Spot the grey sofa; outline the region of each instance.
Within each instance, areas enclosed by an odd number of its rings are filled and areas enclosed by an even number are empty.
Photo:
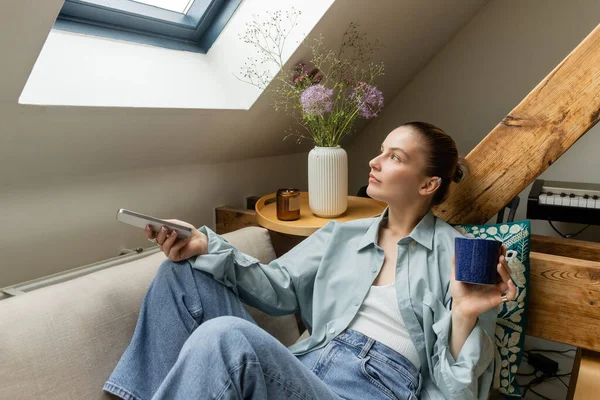
[[[165,256],[161,252],[144,258],[0,301],[0,399],[109,399],[113,397],[102,391],[102,387],[130,341],[137,319],[142,299]],[[266,263],[276,258],[267,230],[257,227],[248,227],[222,236],[243,251]],[[293,344],[299,337],[295,316],[271,317],[251,307],[247,307],[259,324],[287,346]]]

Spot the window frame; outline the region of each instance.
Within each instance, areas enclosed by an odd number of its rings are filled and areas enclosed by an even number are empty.
[[[185,15],[177,12],[129,0],[65,0],[54,26],[56,29],[154,45],[171,49],[182,50],[202,53],[206,54],[242,0],[195,0]]]

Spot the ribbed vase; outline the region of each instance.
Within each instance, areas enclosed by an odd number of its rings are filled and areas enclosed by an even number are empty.
[[[308,161],[308,185],[309,207],[313,214],[320,217],[330,218],[339,216],[345,212],[347,208],[348,190],[348,169],[347,152],[338,145],[334,147],[315,147],[309,152]]]

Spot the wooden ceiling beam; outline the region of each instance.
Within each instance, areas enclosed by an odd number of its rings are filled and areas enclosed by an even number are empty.
[[[522,191],[563,154],[600,119],[600,24],[542,81],[470,152],[466,158],[471,167],[471,176],[459,185],[451,185],[448,200],[434,209],[435,214],[450,223],[485,223],[512,199]]]

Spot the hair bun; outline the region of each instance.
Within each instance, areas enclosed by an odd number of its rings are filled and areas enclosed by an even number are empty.
[[[452,181],[458,183],[466,179],[469,174],[470,170],[468,165],[467,162],[464,157],[459,157],[458,160],[457,164]]]

